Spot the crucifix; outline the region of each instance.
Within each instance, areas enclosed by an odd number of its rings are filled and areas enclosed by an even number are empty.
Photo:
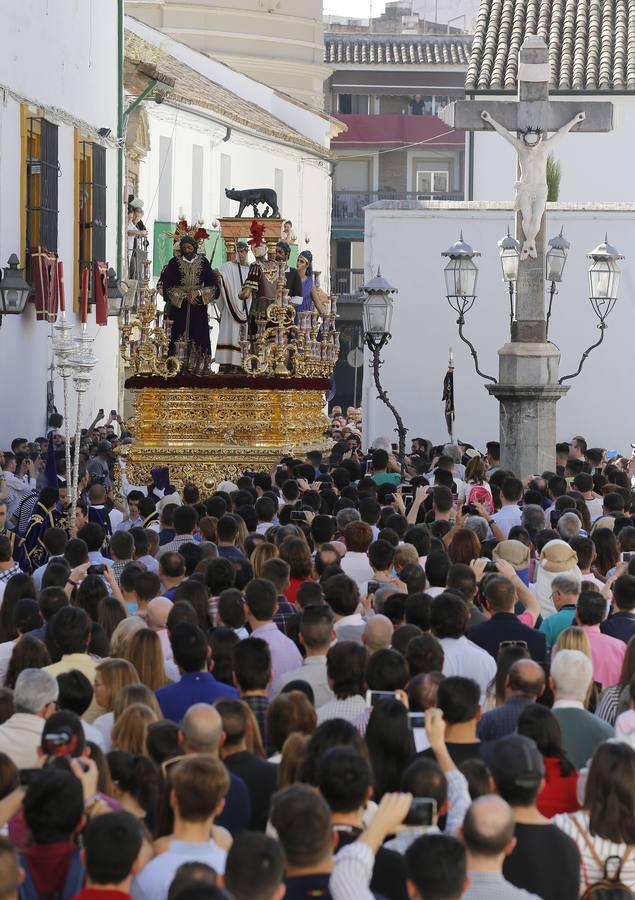
[[[485,386],[500,402],[500,435],[502,464],[522,477],[554,468],[556,435],[555,403],[568,389],[558,383],[559,350],[547,340],[545,309],[545,214],[547,198],[547,160],[553,146],[570,132],[607,132],[613,129],[613,105],[609,102],[585,102],[572,99],[554,101],[549,98],[550,67],[547,44],[537,35],[527,35],[518,53],[518,100],[463,100],[452,103],[442,112],[442,118],[449,126],[470,131],[494,131],[514,147],[517,154],[517,178],[515,185],[516,236],[521,246],[516,287],[516,312],[511,327],[511,340],[499,349],[499,382]]]

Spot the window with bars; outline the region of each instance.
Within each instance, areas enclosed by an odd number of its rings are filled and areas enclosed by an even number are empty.
[[[79,214],[78,228],[79,232],[79,275],[78,284],[81,284],[81,270],[88,266],[90,274],[91,296],[92,293],[93,263],[97,261],[106,262],[106,150],[101,145],[87,141],[80,141],[79,148],[78,208]]]
[[[28,281],[31,281],[31,254],[34,248],[40,246],[51,252],[56,253],[58,248],[58,183],[59,171],[58,148],[58,127],[42,117],[32,117],[26,118],[26,155],[25,159],[26,181],[26,226],[25,245],[26,249],[25,272]]]

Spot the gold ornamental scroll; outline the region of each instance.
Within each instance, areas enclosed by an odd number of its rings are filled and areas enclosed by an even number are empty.
[[[328,424],[323,390],[296,390],[208,387],[197,388],[143,387],[131,391],[135,413],[128,426],[135,440],[120,450],[125,460],[127,481],[134,484],[145,484],[150,482],[150,469],[155,466],[169,465],[171,481],[180,491],[185,483],[195,483],[201,490],[210,491],[222,480],[239,478],[245,471],[268,471],[286,454],[302,455],[311,449],[326,449],[330,444],[324,437]]]

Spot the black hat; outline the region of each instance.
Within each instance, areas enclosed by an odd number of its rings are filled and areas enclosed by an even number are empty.
[[[493,777],[497,784],[514,784],[520,787],[531,788],[536,786],[544,776],[544,761],[534,741],[527,737],[519,735],[510,735],[497,741],[492,750],[488,764]]]

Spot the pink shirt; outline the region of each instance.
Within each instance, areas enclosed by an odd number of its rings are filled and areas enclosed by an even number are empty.
[[[591,644],[593,669],[593,680],[601,683],[604,688],[617,684],[620,679],[624,657],[626,650],[626,644],[622,641],[601,633],[599,624],[594,626],[582,626]]]

